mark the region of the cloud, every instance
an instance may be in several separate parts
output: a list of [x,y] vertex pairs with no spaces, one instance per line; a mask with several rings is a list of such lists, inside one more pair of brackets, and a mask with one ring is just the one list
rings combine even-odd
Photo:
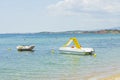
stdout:
[[75,15],[88,14],[92,14],[90,15],[97,14],[103,14],[101,15],[106,14],[110,14],[119,15],[120,11],[120,0],[63,0],[56,3],[57,4],[52,4],[47,7],[51,14],[59,15],[63,14],[61,15]]

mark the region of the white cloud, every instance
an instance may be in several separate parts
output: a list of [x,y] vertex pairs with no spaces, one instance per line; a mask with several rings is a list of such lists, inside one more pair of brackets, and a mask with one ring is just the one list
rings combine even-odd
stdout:
[[120,0],[63,0],[61,1],[60,1],[55,4],[50,5],[49,4],[48,9],[52,14],[59,15],[57,14],[69,15],[73,15],[88,14],[94,14],[98,13],[99,15],[100,13],[104,14],[102,13],[107,14],[112,14],[119,15],[120,11]]

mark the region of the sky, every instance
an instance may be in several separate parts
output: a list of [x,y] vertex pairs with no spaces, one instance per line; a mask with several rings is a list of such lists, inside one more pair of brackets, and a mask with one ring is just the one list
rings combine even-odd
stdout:
[[120,25],[120,0],[0,0],[0,33],[20,33],[39,32],[47,31],[52,32],[69,31],[76,30],[92,30],[105,29],[113,27],[119,27]]

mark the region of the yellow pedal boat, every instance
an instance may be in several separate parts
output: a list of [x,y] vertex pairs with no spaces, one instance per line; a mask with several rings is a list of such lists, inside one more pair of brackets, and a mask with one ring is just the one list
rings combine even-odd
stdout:
[[[72,38],[70,38],[68,42],[63,46],[59,48],[60,53],[65,53],[78,54],[84,54],[82,53],[87,54],[93,54],[94,53],[94,49],[92,48],[84,48],[79,44],[78,40],[74,37]],[[74,45],[75,46],[69,46],[73,41]]]

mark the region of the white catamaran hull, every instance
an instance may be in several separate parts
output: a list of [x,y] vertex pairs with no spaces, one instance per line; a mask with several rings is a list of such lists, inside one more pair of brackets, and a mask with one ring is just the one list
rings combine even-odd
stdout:
[[75,47],[74,48],[68,47],[60,47],[59,49],[60,53],[65,53],[78,54],[91,54],[95,51],[94,50],[93,48],[81,48],[79,49]]

